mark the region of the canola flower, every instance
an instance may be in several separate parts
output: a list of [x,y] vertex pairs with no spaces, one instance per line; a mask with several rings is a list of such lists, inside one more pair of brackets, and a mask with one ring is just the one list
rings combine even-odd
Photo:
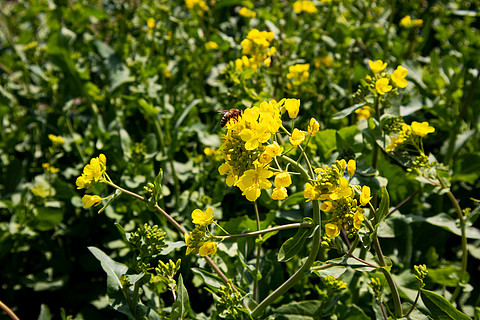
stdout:
[[84,167],[82,175],[78,177],[76,181],[77,189],[83,189],[83,188],[87,189],[91,186],[103,179],[103,175],[106,170],[106,158],[104,154],[100,154],[99,157],[93,158],[91,159],[89,164]]
[[273,32],[261,31],[257,29],[251,29],[248,34],[246,38],[241,42],[242,50],[243,55],[241,59],[237,59],[235,62],[236,69],[251,68],[256,71],[260,66],[264,65],[268,67],[271,63],[271,56],[275,54],[276,50],[275,46],[271,46],[272,41],[273,43],[274,36]]
[[214,221],[214,216],[212,208],[208,208],[204,211],[196,209],[191,213],[192,221],[195,225],[195,227],[190,234],[187,231],[184,235],[186,247],[187,247],[186,252],[187,255],[191,254],[199,254],[202,256],[212,255],[216,253],[217,249],[216,243],[211,241],[212,237],[208,229],[208,228]]
[[303,12],[310,13],[310,14],[313,13],[317,12],[317,9],[312,1],[297,1],[293,3],[293,8],[296,13],[299,14]]
[[252,18],[256,17],[256,12],[253,11],[245,7],[242,7],[239,12],[240,15],[246,18]]
[[430,133],[431,133],[435,132],[435,128],[430,126],[428,122],[424,122],[420,123],[416,121],[413,121],[411,125],[411,128],[414,134],[418,136],[423,137]]
[[52,134],[49,134],[48,137],[52,142],[54,146],[59,146],[64,144],[65,140],[62,136],[56,136]]
[[405,123],[401,123],[400,127],[401,129],[397,131],[397,135],[392,137],[391,138],[390,144],[385,147],[386,151],[390,152],[398,149],[404,145],[412,145],[417,148],[420,153],[423,154],[423,150],[421,150],[415,138],[415,137],[424,138],[427,134],[435,132],[435,127],[430,126],[428,122],[424,122],[420,123],[415,121],[413,121],[411,125]]
[[90,207],[99,205],[103,199],[100,196],[96,195],[85,195],[82,197],[82,201],[84,204],[83,208],[90,208]]
[[365,106],[355,110],[355,114],[357,115],[358,120],[365,119],[369,119],[374,111],[373,107]]
[[381,60],[377,60],[374,62],[370,60],[368,61],[370,68],[374,74],[377,74],[381,72],[387,67],[387,63],[385,63]]
[[375,83],[375,88],[378,93],[378,94],[383,95],[388,92],[392,90],[392,86],[390,85],[389,84],[389,79],[387,78],[379,78]]
[[205,43],[205,48],[208,50],[215,50],[219,48],[218,44],[217,43],[213,41],[208,41],[210,42]]
[[410,19],[412,18],[408,15],[407,15],[400,20],[400,26],[407,29],[418,28],[422,26],[423,24],[423,20],[421,19]]
[[208,7],[205,1],[203,0],[185,0],[185,3],[188,9],[193,10],[197,9],[197,12],[200,16],[203,12],[201,11],[207,11],[208,9]]
[[[396,88],[405,88],[407,85],[407,80],[405,79],[408,73],[408,70],[402,66],[397,66],[397,68],[390,74],[383,72],[387,66],[387,64],[381,60],[373,61],[369,60],[369,65],[371,70],[374,74],[374,76],[367,75],[365,79],[369,86],[376,91],[379,96],[384,95],[389,92],[396,92]],[[372,110],[365,108],[358,109],[354,112],[356,112],[360,119],[364,118],[368,119],[371,115]],[[358,95],[361,93],[362,89],[359,89]]]
[[317,57],[314,58],[314,64],[316,68],[319,68],[323,66],[327,67],[327,68],[332,66],[333,62],[333,59],[328,55],[325,56]]
[[312,136],[312,137],[316,135],[316,134],[319,130],[319,125],[318,121],[314,118],[311,118],[309,124],[308,129],[307,131],[308,135]]
[[310,65],[308,64],[294,64],[296,65],[289,66],[289,71],[286,76],[288,80],[292,80],[292,83],[288,83],[287,86],[290,90],[293,86],[297,87],[308,80],[310,73],[309,74]]

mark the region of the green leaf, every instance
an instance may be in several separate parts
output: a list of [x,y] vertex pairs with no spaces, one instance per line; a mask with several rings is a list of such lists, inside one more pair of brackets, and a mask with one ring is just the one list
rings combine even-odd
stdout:
[[188,313],[190,309],[189,298],[188,293],[183,283],[183,278],[181,273],[177,281],[177,285],[176,294],[177,294],[176,301],[173,303],[172,308],[171,319],[184,319]]
[[[435,283],[445,286],[456,287],[459,283],[461,274],[461,270],[459,266],[452,265],[448,265],[433,269],[429,268],[428,271],[428,278],[432,280]],[[467,280],[468,283],[468,279]]]
[[275,315],[277,320],[283,319],[296,320],[313,320],[315,315],[320,307],[322,306],[322,301],[318,300],[312,300],[309,301],[294,302],[287,304],[281,306],[274,310]]
[[377,218],[377,223],[381,223],[387,215],[389,211],[390,201],[389,194],[385,186],[383,187],[382,188],[382,198],[378,208],[376,212]]
[[454,320],[470,320],[470,318],[463,313],[459,311],[443,297],[431,291],[426,290],[422,290],[421,295],[422,300],[428,309],[431,313],[434,319],[445,320],[451,319]]
[[356,110],[366,105],[365,104],[363,101],[362,103],[356,104],[351,107],[344,109],[339,112],[332,117],[332,119],[341,119],[349,115],[355,111]]
[[64,212],[61,208],[47,207],[37,207],[36,210],[37,214],[33,223],[34,224],[34,228],[40,231],[47,231],[53,229],[62,221]]
[[299,228],[294,236],[286,240],[283,244],[278,252],[277,256],[277,260],[281,262],[287,262],[292,258],[303,248],[305,241],[309,234],[311,230],[307,228]]
[[315,135],[314,140],[318,148],[318,153],[319,155],[323,155],[321,159],[326,160],[331,156],[332,152],[336,149],[336,130],[332,129],[326,129],[328,130],[324,130],[320,131]]
[[38,320],[51,320],[53,316],[52,315],[47,305],[42,304],[40,310],[40,314],[38,318]]
[[113,260],[102,251],[95,247],[87,247],[90,251],[101,263],[102,268],[107,274],[107,282],[110,289],[118,290],[123,288],[122,281],[120,280],[121,276],[126,274],[128,267],[123,264],[117,262]]
[[106,72],[107,72],[110,86],[110,92],[114,91],[115,89],[124,84],[133,81],[134,79],[130,77],[130,72],[126,65],[122,61],[112,48],[103,42],[99,40],[94,40],[93,43],[96,48],[98,53],[103,60],[104,67]]
[[192,268],[191,271],[199,276],[203,279],[206,284],[214,288],[219,288],[223,286],[224,286],[224,282],[221,279],[214,275],[204,270],[196,268]]
[[125,129],[124,130],[123,128],[119,130],[120,142],[122,149],[122,150],[124,154],[127,158],[131,158],[131,139],[128,133]]
[[[432,217],[426,218],[415,216],[408,216],[414,219],[414,221],[423,221],[439,227],[452,233],[456,235],[461,236],[461,229],[457,225],[455,220],[445,213],[441,213]],[[466,232],[467,238],[472,239],[480,239],[480,230],[474,227],[466,227]]]

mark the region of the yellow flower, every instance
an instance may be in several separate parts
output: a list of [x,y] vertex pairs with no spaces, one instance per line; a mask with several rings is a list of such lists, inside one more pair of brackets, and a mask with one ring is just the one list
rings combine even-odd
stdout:
[[287,198],[288,196],[287,189],[283,187],[277,188],[279,187],[275,188],[274,187],[272,194],[272,199],[275,200],[283,200]]
[[311,1],[297,1],[293,4],[293,8],[296,13],[299,14],[302,12],[313,13],[315,13],[317,10],[313,2]]
[[325,226],[325,231],[327,236],[331,239],[335,238],[336,237],[340,234],[340,230],[337,224],[331,223],[327,223]]
[[339,180],[339,184],[337,188],[330,196],[331,201],[332,200],[336,200],[341,198],[350,197],[353,193],[353,191],[345,177],[341,177]]
[[296,128],[295,128],[292,133],[292,134],[289,138],[290,141],[293,146],[296,147],[304,141],[305,137],[307,134],[307,132],[300,130],[299,130]]
[[252,130],[247,128],[242,130],[240,134],[241,139],[246,142],[245,145],[245,149],[248,150],[253,150],[257,148],[260,144],[265,142],[269,139],[271,135],[272,134],[268,132],[268,126],[263,124],[259,124],[256,129]]
[[374,198],[369,194],[371,194],[370,189],[368,186],[363,186],[362,188],[362,192],[360,198],[360,204],[363,206],[367,205],[372,198]]
[[239,12],[240,15],[247,18],[253,18],[257,15],[256,14],[254,11],[250,10],[247,8],[246,7],[242,7]]
[[218,170],[221,175],[227,175],[227,179],[226,180],[227,185],[230,186],[234,185],[237,181],[237,177],[234,173],[231,166],[229,164],[225,163],[222,163],[218,169]]
[[278,188],[291,186],[292,182],[290,175],[287,171],[283,171],[279,173],[275,176],[274,184]]
[[354,215],[353,220],[354,227],[357,229],[360,229],[362,225],[362,224],[365,219],[361,211],[361,209],[359,209],[359,211],[358,209]]
[[310,121],[308,128],[308,131],[307,131],[310,136],[315,136],[315,135],[319,130],[319,125],[318,121],[314,118],[311,118]]
[[53,166],[52,166],[48,163],[43,163],[42,166],[45,170],[46,172],[51,174],[56,173],[57,173],[61,170],[57,168]]
[[318,196],[318,192],[315,188],[311,183],[306,183],[306,187],[303,194],[307,202],[309,201],[316,200]]
[[401,66],[398,66],[396,70],[392,73],[391,78],[391,79],[396,86],[401,88],[405,88],[407,84],[407,80],[405,78],[408,72],[409,71],[405,68]]
[[214,217],[212,208],[207,208],[205,212],[199,209],[195,209],[192,213],[191,215],[192,219],[192,222],[197,225],[207,226],[213,223],[213,217]]
[[350,161],[349,159],[347,166],[347,170],[350,178],[351,177],[354,175],[354,174],[356,170],[356,161],[352,159]]
[[56,136],[52,134],[49,134],[48,137],[52,142],[55,145],[61,145],[65,142],[64,138],[60,136]]
[[217,43],[213,41],[210,41],[206,43],[205,46],[207,50],[215,50],[219,48],[219,47]]
[[435,130],[435,128],[430,126],[428,122],[424,122],[420,123],[415,121],[413,121],[411,125],[411,128],[414,134],[418,136],[423,137],[427,135],[429,133],[433,133]]
[[386,68],[387,64],[388,63],[383,63],[383,61],[382,60],[378,60],[374,62],[370,60],[369,59],[369,64],[370,68],[374,74],[380,73],[382,71]]
[[153,29],[155,26],[155,20],[154,18],[150,18],[147,20],[147,24],[148,28]]
[[272,155],[271,157],[268,153],[264,152],[260,155],[260,156],[258,160],[261,164],[267,164],[271,162],[272,160]]
[[215,150],[209,147],[205,147],[204,150],[204,154],[207,156],[211,156],[215,154]]
[[102,200],[102,198],[97,195],[85,195],[82,197],[82,201],[84,204],[83,208],[89,208],[95,205],[95,206],[99,204]]
[[321,210],[325,212],[329,212],[333,210],[333,205],[331,201],[325,201],[321,203],[320,208]]
[[274,157],[282,153],[283,151],[283,147],[281,147],[276,141],[271,144],[266,146],[266,150],[265,152],[272,157]]
[[389,85],[389,81],[388,78],[381,78],[377,80],[375,86],[377,92],[381,95],[382,95],[392,90],[392,86]]
[[403,18],[402,18],[400,22],[400,26],[401,26],[408,29],[416,27],[421,27],[423,24],[423,20],[421,19],[416,19],[412,20],[410,16],[409,17],[408,15]]
[[196,247],[192,246],[192,240],[190,236],[186,231],[184,234],[185,239],[185,243],[187,247],[186,251],[186,255],[188,255],[193,251],[196,249],[194,248]]
[[359,120],[362,119],[366,119],[370,118],[372,112],[374,112],[374,109],[368,106],[365,106],[356,110],[355,111]]
[[299,111],[300,101],[299,99],[285,99],[284,104],[284,106],[288,113],[290,118],[292,119],[297,117]]
[[328,68],[329,67],[331,67],[333,63],[333,59],[328,55],[320,57],[315,57],[314,59],[314,63],[316,68],[320,68],[322,65]]
[[215,242],[205,242],[199,249],[199,254],[204,257],[208,255],[212,255],[216,253],[217,249],[217,246]]
[[256,169],[252,169],[248,170],[242,175],[236,185],[242,190],[242,194],[250,201],[255,201],[260,195],[262,189],[269,189],[272,185],[268,179],[273,175],[273,172],[268,170],[268,167],[259,167]]

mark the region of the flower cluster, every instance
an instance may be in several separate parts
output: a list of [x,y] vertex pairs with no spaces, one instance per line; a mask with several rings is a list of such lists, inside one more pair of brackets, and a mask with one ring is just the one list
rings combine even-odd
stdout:
[[289,67],[289,71],[286,76],[288,80],[292,80],[292,82],[287,84],[287,88],[290,89],[300,86],[303,83],[309,78],[310,74],[309,72],[310,66],[309,64],[296,64]]
[[[221,175],[227,175],[226,182],[228,186],[236,186],[242,190],[242,194],[250,201],[255,201],[261,195],[261,190],[271,188],[272,184],[269,180],[274,174],[269,167],[272,160],[283,152],[283,148],[273,139],[282,124],[281,115],[287,113],[292,119],[298,116],[300,103],[299,99],[283,99],[278,103],[274,100],[262,102],[259,106],[246,109],[241,116],[230,120],[226,125],[227,133],[221,137],[224,141],[220,149],[223,153],[224,162],[218,169]],[[280,200],[287,198],[286,188],[292,183],[286,171],[276,175],[274,192],[272,198]],[[308,133],[294,128],[289,140],[293,146],[298,146]],[[312,135],[318,131],[319,123],[312,119],[309,129]]]
[[245,7],[242,7],[239,12],[240,15],[246,18],[252,18],[256,17],[256,13],[253,11]]
[[[84,167],[82,175],[77,178],[76,181],[77,189],[87,189],[88,192],[96,183],[105,181],[104,175],[106,174],[106,158],[104,154],[100,154],[99,157],[93,158],[91,159],[89,164]],[[103,199],[96,195],[90,195],[86,194],[82,199],[84,204],[84,208],[89,208],[92,206],[100,204]]]
[[243,55],[241,59],[236,59],[235,64],[237,69],[246,68],[251,68],[256,71],[258,67],[264,64],[268,67],[271,63],[271,56],[276,53],[276,48],[270,45],[274,38],[273,32],[261,31],[257,29],[252,29],[248,34],[246,38],[241,42],[242,50]]
[[196,12],[200,15],[202,15],[204,11],[208,11],[208,7],[205,1],[203,0],[185,0],[185,3],[188,9],[192,10],[196,10]]
[[413,19],[413,21],[409,15],[408,15],[401,19],[400,24],[401,27],[408,29],[418,28],[422,26],[423,24],[423,20],[421,19]]
[[307,201],[316,200],[322,200],[321,210],[330,215],[330,218],[325,225],[325,233],[331,240],[340,234],[341,227],[345,230],[349,236],[353,236],[361,227],[364,221],[363,210],[360,206],[366,206],[371,199],[369,186],[364,186],[358,200],[354,189],[344,175],[346,169],[350,179],[356,171],[356,162],[351,159],[348,163],[343,159],[337,161],[329,167],[319,168],[314,171],[317,175],[315,180],[307,183],[304,192],[304,196]]
[[214,221],[213,218],[214,218],[213,211],[210,207],[207,210],[203,211],[199,209],[195,209],[191,214],[192,220],[195,225],[194,230],[190,234],[186,233],[184,235],[185,239],[185,243],[187,247],[186,253],[187,255],[191,253],[195,254],[199,254],[202,256],[206,256],[211,254],[215,254],[217,250],[217,246],[215,242],[207,241],[211,238],[208,228]]
[[299,14],[303,12],[309,13],[313,13],[317,12],[317,9],[312,1],[297,1],[293,4],[293,8],[296,13]]
[[52,134],[49,134],[48,137],[52,142],[54,146],[59,146],[64,144],[65,140],[62,136],[56,136]]
[[424,152],[419,149],[419,143],[417,143],[417,137],[422,138],[428,134],[434,132],[435,128],[430,126],[428,122],[424,122],[420,123],[415,121],[414,120],[410,126],[405,123],[401,123],[401,128],[398,132],[397,135],[392,137],[390,144],[386,146],[386,151],[390,152],[395,150],[399,148],[400,146],[404,146],[408,144],[412,145],[418,149],[422,153]]
[[373,61],[369,60],[369,65],[371,70],[374,74],[373,78],[367,74],[366,80],[370,88],[380,96],[385,94],[397,88],[405,88],[407,84],[407,80],[405,78],[408,72],[406,68],[399,66],[394,71],[392,74],[388,74],[382,71],[387,67],[387,63],[382,62],[381,60]]

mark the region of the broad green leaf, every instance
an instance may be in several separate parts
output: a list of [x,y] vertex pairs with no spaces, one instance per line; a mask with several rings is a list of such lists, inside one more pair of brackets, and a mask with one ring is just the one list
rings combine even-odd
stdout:
[[197,268],[192,268],[191,271],[199,276],[204,280],[206,284],[214,288],[220,288],[220,287],[225,285],[223,281],[221,279],[214,275],[204,270]]
[[461,267],[453,265],[448,265],[433,269],[431,268],[428,269],[428,278],[432,280],[435,283],[445,286],[456,287],[460,281],[461,271]]
[[123,128],[119,130],[120,142],[121,147],[124,154],[127,158],[131,158],[131,139],[128,133],[125,129],[123,129]]
[[61,208],[44,207],[36,207],[37,214],[35,217],[34,228],[40,231],[45,231],[53,229],[62,221],[64,212]]
[[362,103],[356,104],[348,108],[344,109],[340,111],[331,118],[334,119],[341,119],[349,115],[355,111],[356,110],[366,105],[365,104],[363,101]]
[[277,260],[281,262],[287,262],[297,254],[304,246],[305,241],[309,234],[311,230],[307,228],[299,228],[294,236],[286,240],[283,244],[278,252],[277,256]]
[[336,130],[332,129],[326,129],[328,130],[323,130],[318,132],[314,137],[315,144],[317,145],[318,149],[318,154],[322,156],[322,160],[326,160],[330,157],[332,153],[336,148]]
[[459,311],[450,303],[446,299],[439,295],[431,291],[426,290],[422,290],[421,295],[422,300],[428,309],[431,313],[434,319],[445,320],[470,320],[470,318],[463,313]]
[[[415,216],[408,216],[409,218],[413,218],[414,221],[423,221],[439,227],[452,233],[456,235],[461,236],[461,229],[457,225],[455,220],[445,213],[441,213],[432,217],[426,218]],[[472,239],[480,239],[480,230],[474,227],[470,226],[471,227],[466,227],[466,232],[467,238]]]
[[283,305],[274,310],[274,314],[277,315],[275,319],[304,320],[313,320],[315,315],[319,309],[322,305],[322,301],[318,300],[312,300],[310,301],[292,302],[288,304]]
[[104,66],[106,71],[108,75],[110,92],[114,91],[115,89],[124,84],[133,81],[134,79],[130,77],[130,72],[126,65],[122,62],[120,58],[110,46],[98,39],[93,41],[93,43],[96,48],[98,53],[103,60]]
[[390,202],[389,194],[386,188],[387,187],[382,187],[382,198],[378,208],[376,212],[377,218],[377,223],[381,223],[387,215],[389,210]]
[[87,247],[90,251],[101,263],[102,268],[106,272],[108,277],[107,281],[110,289],[118,290],[122,290],[123,286],[120,278],[127,273],[128,267],[123,264],[117,262],[113,260],[102,251],[95,247]]
[[183,283],[183,278],[180,273],[177,283],[176,295],[176,300],[173,304],[172,307],[171,319],[184,319],[188,313],[190,309],[189,298],[188,293]]
[[53,316],[52,315],[47,305],[42,304],[40,308],[40,314],[38,318],[38,320],[51,320]]

